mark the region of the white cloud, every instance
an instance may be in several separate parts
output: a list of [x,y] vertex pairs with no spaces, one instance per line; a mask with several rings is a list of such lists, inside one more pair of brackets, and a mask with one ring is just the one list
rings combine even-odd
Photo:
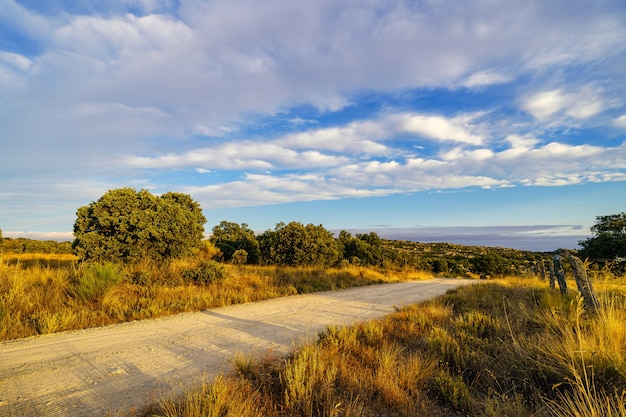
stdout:
[[92,56],[107,64],[115,62],[105,62],[109,59],[123,59],[131,62],[141,58],[146,58],[145,54],[157,51],[164,51],[174,52],[171,48],[185,46],[193,40],[193,32],[182,22],[166,15],[150,15],[139,17],[129,14],[124,16],[109,18],[86,16],[75,16],[65,25],[54,31],[53,45],[62,50],[69,50],[87,56]]
[[[625,29],[623,19],[623,11],[612,13],[600,13],[585,21],[585,13],[592,13],[595,11],[585,7],[580,9],[580,14],[566,14],[561,6],[552,7],[548,6],[555,15],[544,15],[546,25],[550,23],[550,18],[555,19],[562,17],[575,17],[548,28],[533,27],[535,33],[528,33],[530,39],[536,43],[535,48],[529,49],[526,54],[526,65],[531,68],[547,68],[562,65],[591,62],[601,59],[605,59],[609,56],[623,53],[625,45],[619,39],[625,35]],[[606,5],[618,3],[607,2]]]
[[603,111],[605,107],[604,101],[599,95],[599,93],[589,86],[585,86],[575,93],[565,93],[561,90],[552,90],[536,93],[526,98],[522,104],[522,108],[531,114],[537,119],[541,121],[546,121],[555,116],[563,114],[575,119],[587,119]]
[[568,110],[567,111],[567,115],[572,117],[576,119],[587,119],[599,113],[603,110],[603,104],[600,98],[594,97],[579,97],[581,96],[573,98]]
[[558,90],[551,90],[553,91],[548,91],[537,93],[528,98],[523,104],[522,108],[533,115],[536,118],[540,120],[544,120],[563,109],[566,105],[568,99]]
[[381,125],[375,122],[355,122],[343,127],[332,127],[317,129],[300,133],[290,134],[276,141],[279,144],[283,144],[287,146],[299,148],[320,149],[335,151],[346,151],[360,153],[380,154],[387,153],[388,149],[374,140],[385,138],[389,133],[384,131]]
[[[476,128],[471,123],[477,115],[461,115],[450,118],[439,116],[402,113],[400,114],[388,114],[371,120],[355,121],[346,125],[316,129],[290,134],[271,140],[261,141],[235,140],[215,146],[192,149],[182,153],[171,153],[155,156],[132,156],[125,159],[126,163],[131,167],[154,168],[174,168],[197,167],[205,169],[270,169],[331,167],[346,163],[355,157],[364,158],[373,156],[378,157],[391,154],[398,151],[383,143],[391,141],[396,135],[407,133],[439,141],[478,144],[482,142],[482,137],[472,132]],[[86,111],[100,113],[101,106],[86,106]],[[150,113],[153,109],[127,109],[133,112]],[[119,108],[119,106],[102,106],[103,112]],[[481,150],[474,153],[479,156]]]
[[148,168],[191,168],[209,170],[221,169],[228,170],[236,170],[257,169],[264,170],[278,168],[298,168],[302,167],[311,168],[337,165],[345,162],[347,157],[341,156],[328,155],[314,150],[309,150],[298,152],[273,143],[243,141],[239,142],[232,142],[209,148],[194,149],[181,154],[170,154],[158,156],[134,156],[126,158],[126,163],[129,167]]
[[165,118],[170,117],[159,108],[146,106],[133,107],[120,103],[106,103],[78,103],[73,110],[80,116],[95,117],[102,117],[120,120],[137,117],[144,117],[152,119]]
[[410,114],[390,115],[389,120],[396,123],[398,131],[402,131],[424,136],[433,139],[443,141],[450,141],[478,145],[483,142],[483,138],[479,135],[472,132],[470,123],[471,117],[463,116],[459,116],[449,119],[441,116],[433,115]]
[[479,71],[472,74],[464,80],[460,85],[470,88],[482,87],[492,85],[506,83],[511,81],[514,79],[512,77],[496,72],[487,70],[485,71]]
[[604,153],[608,150],[604,147],[589,145],[582,145],[574,146],[562,143],[552,142],[536,150],[535,153],[545,153],[546,157],[565,157],[573,159],[581,157],[589,157]]
[[613,124],[618,127],[626,129],[626,114],[625,114],[623,115],[622,115],[613,120]]
[[483,149],[466,150],[462,148],[458,147],[451,150],[444,152],[441,156],[442,160],[452,161],[461,159],[466,160],[482,161],[493,158],[494,152],[489,149],[481,148]]
[[0,51],[0,63],[7,65],[18,71],[23,72],[27,71],[31,67],[32,61],[28,58],[22,55],[10,52]]
[[530,150],[541,141],[538,139],[531,135],[527,135],[509,134],[504,140],[511,145],[511,149],[520,150]]

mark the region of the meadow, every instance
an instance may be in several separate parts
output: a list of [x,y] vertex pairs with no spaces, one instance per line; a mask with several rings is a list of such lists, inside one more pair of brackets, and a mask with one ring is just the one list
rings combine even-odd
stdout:
[[626,416],[626,287],[623,279],[596,283],[602,308],[594,315],[585,312],[582,301],[573,290],[564,297],[545,283],[532,278],[509,278],[457,289],[435,300],[402,308],[383,318],[346,327],[329,327],[316,341],[298,346],[288,357],[234,355],[232,373],[191,384],[183,395],[162,400],[134,413],[118,416],[267,416],[271,417],[304,416],[514,416],[601,417]]

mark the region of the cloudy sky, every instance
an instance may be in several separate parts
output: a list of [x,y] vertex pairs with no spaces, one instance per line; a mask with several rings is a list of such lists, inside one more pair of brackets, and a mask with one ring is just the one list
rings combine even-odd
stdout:
[[575,246],[587,234],[596,216],[626,211],[626,3],[622,0],[303,0],[0,0],[0,226],[4,235],[70,239],[77,208],[97,199],[108,190],[128,186],[157,193],[175,191],[187,193],[200,202],[208,219],[207,231],[222,220],[244,222],[259,233],[282,221],[322,224],[330,230],[377,231],[382,237],[492,245],[544,250]]

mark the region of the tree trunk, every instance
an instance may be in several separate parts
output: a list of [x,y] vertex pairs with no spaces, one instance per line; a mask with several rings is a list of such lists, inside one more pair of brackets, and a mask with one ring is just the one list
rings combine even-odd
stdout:
[[570,262],[578,289],[584,301],[586,308],[593,313],[599,308],[599,302],[594,290],[591,282],[588,277],[583,262],[578,257],[570,256]]

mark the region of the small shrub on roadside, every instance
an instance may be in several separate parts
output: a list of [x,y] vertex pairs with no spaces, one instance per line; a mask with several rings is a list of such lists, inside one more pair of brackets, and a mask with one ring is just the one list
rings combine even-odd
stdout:
[[218,260],[222,258],[223,254],[221,250],[214,245],[214,243],[208,240],[203,240],[198,248],[196,248],[194,252],[196,257],[205,260]]
[[445,405],[464,415],[470,415],[473,407],[472,404],[472,396],[469,389],[461,377],[450,375],[447,371],[442,371],[435,377],[435,391],[440,402]]
[[196,266],[186,270],[183,273],[183,278],[187,281],[197,285],[205,285],[224,279],[227,275],[226,269],[222,265],[215,261],[211,260],[207,261],[203,260]]

